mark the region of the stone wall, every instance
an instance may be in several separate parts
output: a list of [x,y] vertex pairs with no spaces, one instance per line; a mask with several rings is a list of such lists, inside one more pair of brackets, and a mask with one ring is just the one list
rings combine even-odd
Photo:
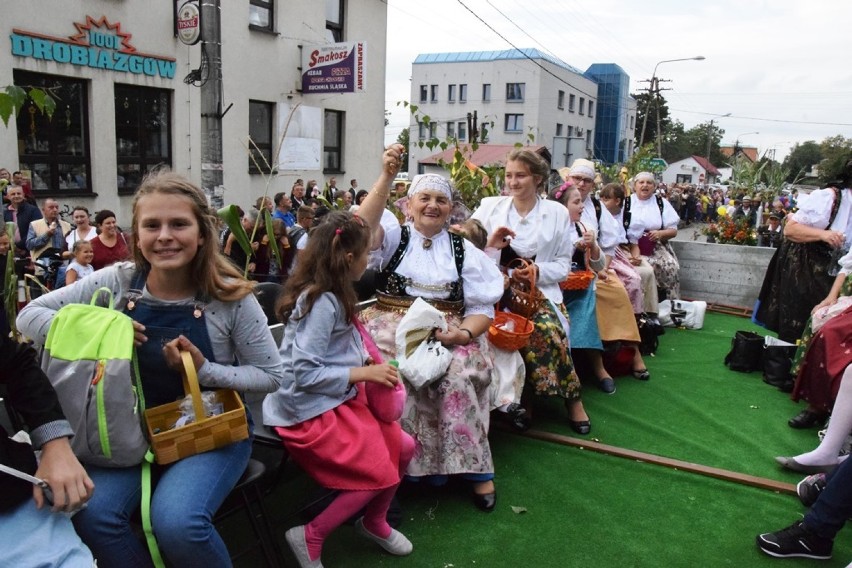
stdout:
[[681,296],[685,298],[748,308],[752,308],[758,296],[766,270],[775,249],[763,247],[717,244],[689,241],[670,241],[680,262]]

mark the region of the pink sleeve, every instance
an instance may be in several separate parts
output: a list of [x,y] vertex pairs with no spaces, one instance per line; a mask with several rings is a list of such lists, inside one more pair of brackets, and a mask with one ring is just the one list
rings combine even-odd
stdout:
[[406,390],[401,380],[394,388],[389,388],[380,384],[371,382],[364,383],[368,405],[375,416],[380,420],[386,422],[393,422],[398,420],[402,415],[406,398]]

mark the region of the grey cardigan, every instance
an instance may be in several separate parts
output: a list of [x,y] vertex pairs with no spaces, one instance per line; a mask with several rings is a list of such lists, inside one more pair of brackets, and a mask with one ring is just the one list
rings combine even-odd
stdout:
[[305,314],[304,295],[300,298],[285,328],[284,336],[279,350],[284,364],[284,378],[278,390],[266,396],[263,405],[263,423],[269,426],[291,426],[320,415],[325,412],[336,407],[357,394],[356,386],[349,384],[350,368],[363,366],[366,358],[359,332],[346,317],[345,311],[334,294],[327,292],[317,298],[311,310]]

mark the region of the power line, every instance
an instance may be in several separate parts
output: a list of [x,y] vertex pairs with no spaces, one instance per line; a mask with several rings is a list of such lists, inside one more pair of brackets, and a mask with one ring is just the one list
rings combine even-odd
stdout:
[[519,48],[489,24],[464,3],[462,0],[457,0],[459,4],[463,6],[467,10],[483,24],[502,39],[534,64],[540,68],[546,73],[550,75],[560,82],[585,95],[596,100],[597,100],[597,95],[593,95],[586,92],[579,88],[572,85],[562,78],[558,76],[544,66],[536,60],[528,55],[525,51]]
[[[830,122],[808,121],[790,120],[755,117],[750,117],[731,114],[729,118],[737,118],[751,120],[770,122],[796,124],[820,125],[829,126],[852,126],[852,123],[834,123]],[[710,116],[714,116],[719,113],[712,113],[693,111],[678,109],[669,109],[679,112],[683,112],[693,114],[698,114]]]

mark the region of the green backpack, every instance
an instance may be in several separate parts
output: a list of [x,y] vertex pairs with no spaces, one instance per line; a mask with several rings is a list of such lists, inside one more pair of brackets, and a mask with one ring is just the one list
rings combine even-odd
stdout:
[[[107,288],[100,288],[94,293],[90,304],[70,304],[63,307],[54,316],[47,336],[42,362],[42,368],[56,391],[63,410],[75,434],[71,441],[72,450],[81,462],[106,467],[127,467],[142,463],[149,446],[143,427],[144,402],[134,344],[133,320],[125,314],[113,308],[112,292]],[[105,293],[109,299],[108,308],[95,305],[100,293]]]

